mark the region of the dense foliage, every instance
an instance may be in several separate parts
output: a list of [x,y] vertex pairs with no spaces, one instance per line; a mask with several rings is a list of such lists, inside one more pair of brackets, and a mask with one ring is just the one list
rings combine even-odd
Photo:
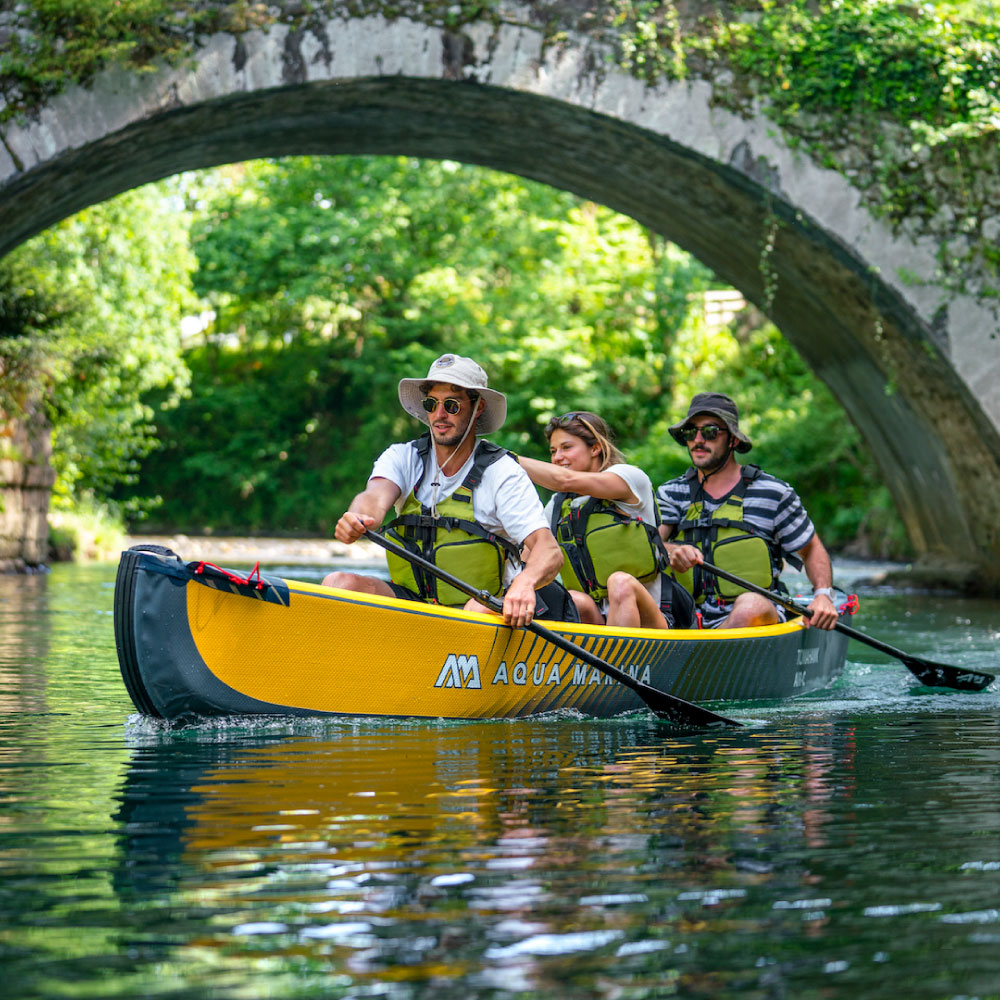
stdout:
[[188,247],[185,221],[162,187],[155,185],[81,212],[21,246],[0,262],[0,415],[15,415],[31,403],[43,402],[54,430],[55,506],[78,504],[85,498],[108,499],[113,490],[133,479],[139,458],[153,446],[152,411],[142,397],[155,386],[169,385],[172,399],[186,384],[187,371],[180,357],[179,330],[182,317],[191,308],[190,273],[195,263]]
[[551,414],[585,406],[607,416],[627,453],[659,482],[685,468],[684,454],[665,433],[694,392],[712,385],[739,399],[756,446],[752,457],[799,488],[830,543],[840,546],[860,538],[870,551],[899,554],[900,528],[854,427],[772,325],[750,312],[733,331],[708,329],[699,304],[713,277],[688,255],[605,208],[512,176],[454,164],[405,159],[340,157],[258,162],[177,178],[91,208],[28,243],[0,263],[0,411],[11,415],[42,399],[54,427],[57,508],[111,503],[148,528],[276,533],[325,533],[363,483],[378,449],[421,430],[397,405],[395,387],[398,377],[424,372],[434,356],[448,349],[479,358],[509,397],[509,421],[496,440],[521,452],[545,456],[541,427]]
[[864,112],[908,124],[917,122],[943,140],[943,130],[970,131],[978,125],[995,132],[1000,105],[1000,30],[992,6],[951,3],[887,3],[882,0],[838,0],[812,5],[764,2],[755,22],[729,23],[724,48],[731,52],[734,65],[759,81],[783,124],[795,125],[801,112],[819,112],[844,118]]
[[856,433],[838,406],[773,327],[759,318],[737,334],[706,329],[698,305],[712,278],[696,261],[611,211],[519,178],[451,163],[347,157],[258,162],[183,179],[193,211],[192,244],[200,263],[193,282],[202,299],[204,328],[190,340],[191,397],[156,414],[161,450],[145,459],[133,497],[163,496],[146,527],[264,533],[326,532],[367,478],[373,456],[389,442],[415,436],[421,429],[397,404],[397,378],[423,373],[435,355],[449,349],[479,358],[509,398],[509,422],[494,439],[523,453],[545,456],[541,427],[551,414],[585,406],[605,415],[618,432],[621,446],[659,482],[685,468],[684,454],[665,433],[692,393],[712,384],[732,393],[744,406],[759,462],[798,485],[831,542],[843,544],[860,535],[877,548],[900,539],[895,522],[871,524],[871,495],[879,486]]
[[[601,409],[626,437],[635,437],[659,415],[671,376],[665,351],[689,309],[688,295],[708,286],[710,275],[698,263],[621,216],[548,188],[485,170],[405,159],[319,158],[257,163],[213,175],[220,187],[191,193],[203,206],[191,236],[200,264],[195,281],[215,317],[191,356],[193,399],[160,419],[166,447],[145,464],[146,489],[174,494],[189,514],[216,528],[248,524],[260,530],[322,530],[364,482],[376,447],[420,431],[395,403],[398,377],[424,372],[435,355],[450,350],[480,357],[511,397],[504,443],[514,447],[538,446],[538,428],[553,412],[571,405]],[[192,454],[189,441],[211,442],[211,459]]]

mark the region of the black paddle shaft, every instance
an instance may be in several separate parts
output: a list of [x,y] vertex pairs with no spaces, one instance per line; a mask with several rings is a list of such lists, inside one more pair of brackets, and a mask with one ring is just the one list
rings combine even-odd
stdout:
[[[957,690],[978,691],[986,687],[995,679],[995,675],[987,672],[963,669],[950,665],[937,663],[913,656],[838,621],[834,627],[839,631],[858,641],[868,645],[900,660],[926,687],[949,687]],[[798,604],[785,596],[756,585],[709,563],[703,561],[702,568],[728,581],[767,598],[793,612],[808,618],[812,616],[811,610]]]
[[[741,727],[740,723],[695,704],[647,685],[565,637],[532,621],[524,627],[546,641],[596,668],[634,691],[657,716],[678,725],[706,727],[728,726]],[[498,612],[502,611],[503,603],[485,590],[478,590],[417,554],[405,549],[376,532],[366,529],[364,534],[370,541],[433,574],[461,592]]]

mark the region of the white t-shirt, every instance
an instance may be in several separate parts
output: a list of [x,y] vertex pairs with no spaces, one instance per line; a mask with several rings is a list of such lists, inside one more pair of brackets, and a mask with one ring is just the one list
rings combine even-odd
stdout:
[[[659,525],[659,515],[650,478],[640,467],[627,464],[615,464],[602,471],[613,473],[624,481],[633,495],[637,498],[638,503],[630,503],[623,501],[610,501],[615,507],[628,516],[638,518],[655,528]],[[661,577],[658,573],[653,580],[643,584],[659,606],[661,593]],[[544,508],[548,526],[551,526],[554,497]],[[607,614],[608,602],[605,597],[600,604],[601,612]],[[588,497],[580,497],[579,503],[584,503]]]
[[[522,467],[508,455],[503,455],[484,470],[482,481],[473,491],[473,519],[484,528],[519,545],[536,530],[549,527],[542,505],[534,486]],[[387,448],[375,461],[370,479],[383,478],[395,483],[402,491],[395,505],[398,514],[411,492],[415,490],[416,499],[427,506],[446,499],[462,484],[472,467],[475,451],[454,474],[444,475],[438,468],[436,477],[430,473],[434,462],[428,457],[426,477],[423,463],[413,443],[396,443]],[[520,570],[508,561],[505,582],[506,587]],[[432,482],[440,483],[436,491]]]

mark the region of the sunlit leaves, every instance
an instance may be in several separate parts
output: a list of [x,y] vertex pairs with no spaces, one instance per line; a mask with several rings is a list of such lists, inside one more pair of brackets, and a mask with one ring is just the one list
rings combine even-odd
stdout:
[[6,284],[10,303],[17,303],[18,317],[8,315],[7,340],[0,339],[0,357],[23,359],[24,350],[17,347],[18,334],[30,344],[30,364],[20,364],[22,394],[44,399],[54,425],[55,502],[67,504],[84,493],[106,498],[117,484],[134,476],[136,459],[152,447],[151,411],[142,397],[156,386],[170,385],[172,397],[184,388],[187,372],[180,360],[180,319],[193,304],[189,276],[194,263],[187,246],[186,221],[171,199],[168,185],[156,185],[89,208],[28,242],[0,262],[0,285]]
[[853,114],[860,112],[887,116],[905,124],[915,120],[939,128],[974,121],[984,105],[996,109],[1000,98],[1000,29],[973,4],[926,4],[922,6],[882,0],[839,0],[820,3],[766,3],[759,18],[734,26],[729,53],[735,65],[759,78],[779,114],[790,119],[802,112]]
[[[474,356],[509,396],[509,419],[498,440],[545,454],[540,427],[555,410],[586,405],[606,413],[626,445],[642,436],[670,387],[667,351],[690,306],[688,295],[711,279],[695,261],[613,212],[521,178],[448,162],[426,162],[405,158],[303,158],[247,164],[225,171],[186,176],[180,184],[198,216],[191,233],[200,264],[194,283],[217,317],[201,336],[204,347],[191,356],[195,382],[192,402],[159,420],[168,450],[146,462],[148,491],[170,481],[190,513],[194,482],[211,483],[200,517],[253,517],[258,524],[329,526],[329,517],[364,483],[375,450],[394,440],[417,435],[421,427],[400,411],[395,399],[398,378],[425,371],[431,359],[447,350]],[[212,450],[216,460],[210,463],[187,453],[191,439]],[[234,507],[207,500],[208,495],[231,495]],[[321,372],[318,378],[302,378],[302,369]]]

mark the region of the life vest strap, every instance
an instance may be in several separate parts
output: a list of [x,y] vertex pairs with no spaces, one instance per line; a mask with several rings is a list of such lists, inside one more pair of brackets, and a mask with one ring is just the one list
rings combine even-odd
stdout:
[[[486,469],[509,452],[488,441],[477,441],[472,467],[461,484],[441,504],[468,503],[470,517],[455,516],[455,512],[432,517],[429,505],[419,504],[419,513],[416,512],[416,489],[407,500],[411,512],[398,515],[385,528],[386,533],[409,551],[436,563],[435,551],[448,533],[461,531],[494,546],[500,560],[520,561],[520,548],[509,540],[485,528],[472,518],[473,491],[481,482]],[[412,563],[407,571],[412,572],[419,596],[432,601],[437,601],[438,578]],[[428,473],[428,459],[432,442],[428,432],[412,443],[424,465],[420,480],[421,484]]]
[[[610,501],[600,498],[590,497],[573,507],[572,501],[583,495],[564,492],[554,494],[552,502],[551,528],[573,573],[583,588],[593,597],[603,594],[603,585],[599,579],[593,557],[587,545],[587,532],[589,519],[596,514],[610,517],[612,527],[637,524],[644,529],[653,559],[654,571],[663,572],[669,564],[669,559],[655,525],[651,525],[639,518],[624,513]],[[570,510],[564,511],[568,501]]]
[[[797,557],[784,553],[774,538],[761,528],[742,518],[716,517],[715,513],[728,504],[741,509],[749,485],[763,475],[760,466],[750,463],[741,466],[740,480],[729,494],[720,500],[714,511],[706,515],[704,501],[700,505],[701,515],[698,519],[688,516],[695,505],[695,482],[697,471],[693,466],[685,475],[689,491],[689,499],[685,515],[676,526],[672,536],[684,544],[692,544],[700,548],[705,558],[713,562],[718,562],[713,551],[721,530],[741,531],[749,538],[759,539],[766,545],[771,568],[771,587],[777,587],[783,558],[797,569],[801,569],[802,563]],[[697,597],[714,593],[720,601],[719,582],[713,575],[705,574],[697,564],[692,570],[692,590]]]

